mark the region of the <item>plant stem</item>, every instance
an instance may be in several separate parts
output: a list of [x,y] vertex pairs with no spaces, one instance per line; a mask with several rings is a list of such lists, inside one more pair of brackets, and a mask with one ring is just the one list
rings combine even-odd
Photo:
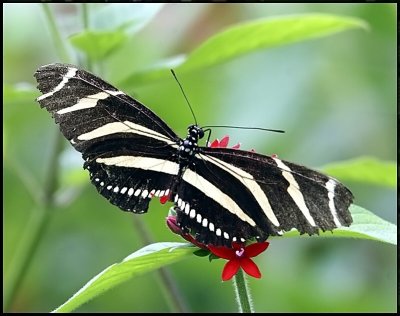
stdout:
[[[186,313],[189,312],[187,305],[183,299],[182,293],[180,293],[179,288],[175,281],[170,272],[167,268],[161,268],[157,270],[157,281],[160,286],[167,304],[172,312]],[[148,245],[154,243],[153,239],[148,231],[141,218],[136,217],[132,220],[135,226],[135,229],[138,233],[144,245]]]
[[7,286],[4,295],[4,310],[9,310],[17,292],[28,270],[44,234],[53,213],[52,207],[55,188],[55,183],[57,179],[57,163],[59,155],[61,151],[62,138],[57,135],[54,141],[51,154],[47,176],[45,182],[41,205],[38,211],[32,212],[31,220],[29,221],[24,234],[13,258],[10,271],[7,275]]
[[69,54],[68,53],[67,49],[63,43],[62,37],[59,31],[53,15],[48,4],[44,3],[42,3],[42,7],[46,16],[47,22],[47,24],[49,27],[54,44],[58,54],[58,56],[62,61],[66,62],[70,62]]
[[[87,3],[82,3],[82,14],[83,28],[85,31],[89,31],[90,26],[90,22],[89,7],[88,9],[89,4]],[[87,56],[86,59],[86,67],[91,71],[93,71],[93,64],[91,58]]]
[[244,313],[254,313],[254,309],[253,309],[251,297],[246,278],[244,274],[242,269],[239,269],[233,280],[233,285],[235,290],[236,300],[238,305],[239,311],[239,312]]

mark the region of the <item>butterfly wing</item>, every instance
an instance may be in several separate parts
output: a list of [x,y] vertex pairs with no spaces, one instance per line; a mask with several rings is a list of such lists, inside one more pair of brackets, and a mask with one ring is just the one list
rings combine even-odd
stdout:
[[350,191],[342,184],[336,180],[323,174],[293,163],[251,152],[225,148],[209,148],[201,147],[194,164],[185,171],[175,199],[178,212],[178,222],[187,230],[196,231],[199,242],[228,245],[233,241],[242,241],[254,238],[264,240],[270,235],[279,235],[294,228],[301,233],[316,234],[321,230],[326,231],[342,226],[349,226],[352,220],[348,207],[352,203],[353,197]]
[[44,94],[37,98],[41,106],[51,113],[63,134],[76,150],[80,151],[85,161],[84,168],[89,170],[91,180],[101,194],[123,210],[142,213],[147,211],[149,201],[152,196],[160,196],[166,192],[176,180],[179,167],[173,156],[176,152],[178,137],[161,119],[145,106],[96,76],[73,65],[55,63],[40,67],[35,74],[38,84],[38,89]]

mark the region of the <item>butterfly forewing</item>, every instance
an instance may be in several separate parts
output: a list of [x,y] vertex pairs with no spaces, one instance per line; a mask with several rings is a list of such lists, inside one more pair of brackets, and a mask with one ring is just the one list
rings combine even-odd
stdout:
[[178,139],[177,135],[157,116],[151,111],[140,103],[101,79],[86,71],[71,65],[61,64],[50,64],[39,68],[35,74],[39,90],[44,94],[37,99],[42,106],[51,112],[64,135],[78,151],[83,152],[92,139],[101,137],[105,138],[114,136],[119,133],[118,137],[129,137],[133,134],[142,135],[152,138],[162,140],[167,144],[174,142]]
[[81,152],[85,161],[84,167],[89,170],[92,183],[96,186],[99,192],[113,203],[124,210],[142,213],[147,211],[149,201],[152,196],[151,192],[160,192],[169,189],[176,178],[178,167],[175,156],[177,136],[162,120],[151,111],[140,103],[101,79],[88,72],[71,65],[63,64],[50,64],[39,68],[35,74],[39,90],[44,94],[37,99],[42,107],[46,108],[54,117],[64,135],[77,150]]

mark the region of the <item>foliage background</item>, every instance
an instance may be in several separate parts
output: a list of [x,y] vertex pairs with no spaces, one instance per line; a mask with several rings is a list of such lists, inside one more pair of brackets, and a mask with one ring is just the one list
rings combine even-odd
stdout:
[[[201,125],[228,124],[284,129],[285,134],[213,129],[213,137],[221,137],[229,132],[233,143],[240,141],[243,147],[267,154],[277,153],[281,158],[316,168],[328,163],[369,154],[384,160],[396,161],[396,5],[389,4],[166,4],[146,26],[97,67],[96,72],[108,81],[134,95],[158,114],[181,136],[193,120],[175,81],[171,77],[134,86],[119,84],[132,73],[146,69],[168,57],[189,52],[210,36],[235,23],[284,14],[320,12],[358,17],[370,23],[370,31],[353,30],[321,39],[255,52],[216,66],[179,75]],[[256,260],[263,274],[262,280],[250,280],[255,308],[259,312],[286,311],[373,311],[392,312],[396,310],[396,251],[393,246],[364,240],[300,238],[296,239],[273,239],[268,252]],[[5,94],[3,112],[4,205],[3,260],[4,290],[7,290],[7,276],[14,266],[13,257],[29,221],[35,218],[35,192],[30,192],[28,183],[39,188],[43,182],[50,151],[49,146],[59,132],[48,114],[40,108],[33,99],[40,94],[32,89],[34,83],[33,74],[38,66],[58,60],[40,4],[4,4],[3,58],[5,92],[10,85],[17,84],[25,91],[15,95]],[[62,209],[56,209],[16,297],[11,311],[49,311],[61,304],[98,272],[144,245],[130,215],[120,211],[101,198],[87,180],[87,175],[81,168],[80,154],[73,151],[66,142],[61,161],[61,188],[69,194],[60,195],[60,199],[71,200]],[[231,284],[219,281],[223,264],[221,260],[209,264],[207,260],[194,257],[169,267],[188,310],[200,312],[236,311]],[[82,306],[78,311],[125,311],[160,312],[169,310],[154,272],[132,280]],[[396,223],[396,191],[376,186],[346,183],[356,196],[355,203],[375,212],[378,216]],[[153,203],[148,214],[135,220],[143,220],[155,241],[179,241],[166,229],[164,220],[168,207]],[[49,6],[56,13],[57,23],[67,37],[81,29],[81,21],[75,4],[59,4]],[[69,195],[71,186],[80,186],[76,196]]]

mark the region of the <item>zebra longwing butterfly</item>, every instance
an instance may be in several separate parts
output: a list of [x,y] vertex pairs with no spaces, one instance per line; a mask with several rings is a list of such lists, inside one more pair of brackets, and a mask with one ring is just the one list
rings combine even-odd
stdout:
[[192,234],[197,241],[206,244],[231,246],[232,242],[242,242],[252,239],[263,242],[269,235],[279,235],[294,228],[302,234],[318,234],[320,229],[324,231],[351,224],[352,218],[348,209],[353,199],[352,193],[342,184],[336,180],[313,170],[277,158],[237,149],[201,147],[197,143],[204,135],[203,129],[196,125],[189,126],[186,138],[179,138],[166,123],[144,105],[92,74],[73,65],[55,63],[40,67],[35,74],[39,89],[43,94],[36,100],[51,113],[66,139],[83,155],[85,169],[89,171],[91,180],[100,194],[122,210],[137,213],[147,213],[151,197],[164,197],[174,203],[177,214],[177,222],[183,230]]

